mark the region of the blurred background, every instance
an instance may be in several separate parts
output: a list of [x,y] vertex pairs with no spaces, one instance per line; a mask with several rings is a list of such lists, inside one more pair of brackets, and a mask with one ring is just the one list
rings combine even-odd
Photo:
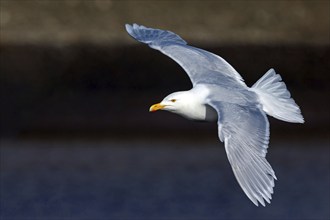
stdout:
[[[58,0],[0,0],[0,106],[1,157],[0,170],[0,219],[252,219],[330,219],[330,182],[329,130],[330,120],[329,104],[330,54],[330,1],[165,1]],[[190,44],[213,52],[223,57],[240,73],[249,87],[272,67],[280,74],[305,117],[305,124],[291,124],[269,118],[271,125],[271,138],[268,158],[278,177],[272,202],[267,208],[255,207],[243,193],[233,175],[222,144],[218,140],[216,123],[196,123],[167,112],[148,113],[149,106],[160,101],[171,92],[191,88],[190,81],[180,66],[166,56],[130,38],[123,27],[127,23],[137,23],[145,26],[169,30],[178,34]]]

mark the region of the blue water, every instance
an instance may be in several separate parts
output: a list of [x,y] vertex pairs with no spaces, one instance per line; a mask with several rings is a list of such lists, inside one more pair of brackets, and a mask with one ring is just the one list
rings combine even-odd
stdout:
[[264,208],[254,206],[243,193],[233,175],[225,154],[222,144],[214,141],[199,141],[195,142],[157,139],[147,140],[105,140],[101,141],[85,140],[31,140],[19,141],[1,140],[1,219],[129,219],[329,219],[330,181],[329,142],[320,140],[298,141],[280,141],[272,143],[267,157],[274,169],[278,178],[275,188],[272,203]]

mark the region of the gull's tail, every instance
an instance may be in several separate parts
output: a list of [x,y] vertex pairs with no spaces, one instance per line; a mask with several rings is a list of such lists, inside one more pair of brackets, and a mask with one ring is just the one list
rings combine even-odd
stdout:
[[275,73],[274,69],[269,69],[251,88],[252,91],[256,92],[263,107],[263,110],[269,115],[281,120],[294,123],[304,123],[304,119],[302,115],[299,107],[291,97],[290,93],[287,89],[285,84],[282,80],[281,76]]

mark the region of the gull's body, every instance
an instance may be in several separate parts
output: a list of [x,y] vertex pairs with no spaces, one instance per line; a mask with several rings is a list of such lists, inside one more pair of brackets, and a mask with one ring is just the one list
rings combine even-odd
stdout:
[[174,60],[186,71],[193,85],[192,90],[173,93],[164,98],[162,102],[151,106],[150,111],[165,110],[178,114],[193,120],[218,121],[218,135],[220,140],[225,143],[225,149],[236,179],[247,196],[256,206],[259,202],[265,207],[265,199],[269,204],[273,191],[275,174],[272,168],[265,158],[269,141],[269,124],[266,114],[285,121],[296,123],[304,123],[299,107],[295,103],[280,76],[272,68],[250,88],[244,83],[241,76],[232,66],[219,56],[204,50],[190,46],[181,38],[172,32],[156,29],[148,28],[134,24],[133,26],[126,24],[126,29],[130,35],[139,41],[147,44],[152,48],[160,51]]

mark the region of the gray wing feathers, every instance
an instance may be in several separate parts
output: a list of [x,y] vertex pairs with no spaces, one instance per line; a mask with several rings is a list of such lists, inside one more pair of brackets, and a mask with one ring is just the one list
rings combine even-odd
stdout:
[[222,58],[214,54],[204,50],[187,45],[169,45],[162,48],[160,51],[174,60],[184,69],[190,78],[193,84],[215,84],[232,88],[237,87],[246,86],[242,78],[233,67]]
[[265,207],[264,199],[270,204],[271,194],[273,193],[274,181],[275,176],[273,171],[269,164],[264,157],[259,156],[252,151],[248,149],[243,148],[235,142],[234,138],[230,137],[225,137],[225,147],[229,161],[232,167],[235,176],[241,187],[250,200],[257,206],[259,201]]
[[190,46],[179,36],[172,32],[163,30],[148,28],[134,24],[133,26],[126,24],[126,30],[132,37],[139,41],[147,44],[151,47],[160,51],[174,60],[186,71],[193,84],[201,83],[208,84],[208,83],[225,85],[233,87],[246,86],[238,72],[228,63],[222,58],[214,54],[204,50]]
[[233,170],[235,176],[241,187],[250,200],[257,206],[259,201],[264,207],[265,205],[264,199],[270,204],[271,196],[273,192],[275,174],[272,168],[265,158],[267,151],[269,139],[269,123],[264,113],[257,108],[253,108],[245,107],[233,104],[214,103],[210,104],[218,111],[219,119],[218,123],[219,127],[219,136],[221,140],[224,140],[226,153]]

